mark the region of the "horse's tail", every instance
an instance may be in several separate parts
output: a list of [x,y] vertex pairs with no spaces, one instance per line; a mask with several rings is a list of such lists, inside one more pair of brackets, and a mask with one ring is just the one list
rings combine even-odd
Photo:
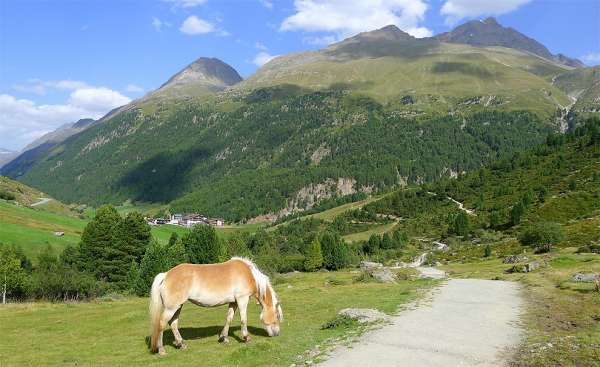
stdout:
[[161,331],[161,317],[163,309],[163,304],[161,296],[160,290],[162,283],[165,279],[166,273],[160,273],[156,275],[152,284],[150,296],[149,313],[150,313],[151,337],[151,352],[157,352],[157,348],[158,338]]

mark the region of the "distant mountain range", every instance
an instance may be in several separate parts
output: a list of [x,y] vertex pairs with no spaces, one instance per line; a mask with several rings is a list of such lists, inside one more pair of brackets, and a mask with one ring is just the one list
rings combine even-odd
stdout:
[[53,131],[42,136],[26,146],[21,152],[14,152],[9,159],[5,160],[4,164],[0,164],[0,168],[13,172],[18,172],[17,175],[21,172],[26,172],[37,160],[45,155],[48,151],[64,141],[68,138],[90,127],[96,121],[92,119],[81,119],[76,122],[65,124]]
[[[174,211],[200,211],[232,220],[269,219],[304,209],[330,197],[430,181],[474,169],[494,158],[515,152],[543,140],[548,132],[566,128],[577,122],[578,115],[587,116],[600,111],[596,68],[583,68],[577,60],[551,54],[542,44],[490,19],[468,23],[433,38],[417,39],[393,26],[359,34],[319,50],[277,56],[244,81],[232,67],[215,58],[200,58],[176,74],[156,90],[59,141],[50,140],[2,168],[1,172],[38,188],[63,201],[95,204],[134,201],[169,203]],[[585,107],[578,109],[577,98],[585,98]]]
[[18,155],[18,152],[13,151],[6,149],[0,148],[0,168],[2,168],[5,164],[9,162],[13,159]]

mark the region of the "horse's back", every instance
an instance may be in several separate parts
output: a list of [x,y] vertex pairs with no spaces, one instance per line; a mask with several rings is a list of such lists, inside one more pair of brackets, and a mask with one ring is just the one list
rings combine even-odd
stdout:
[[231,302],[233,302],[238,295],[249,295],[254,293],[255,285],[254,279],[252,273],[247,264],[242,261],[233,259],[224,263],[212,264],[181,264],[176,266],[167,272],[165,279],[165,286],[176,303],[181,303],[188,299],[192,300],[196,303],[209,306]]

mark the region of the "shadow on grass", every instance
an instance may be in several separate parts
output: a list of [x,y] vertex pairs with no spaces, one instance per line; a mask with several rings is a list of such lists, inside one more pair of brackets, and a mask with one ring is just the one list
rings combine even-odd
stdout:
[[[184,340],[194,340],[214,337],[216,344],[218,341],[218,336],[222,329],[222,326],[209,326],[205,327],[189,327],[179,328],[181,335]],[[248,326],[248,331],[251,336],[256,336],[267,337],[268,335],[264,329],[252,326]],[[243,339],[239,336],[240,332],[240,326],[231,326],[229,332],[229,337],[234,339],[243,344]],[[172,346],[174,341],[174,337],[170,328],[164,331],[163,338],[163,345],[168,346],[168,345]],[[146,336],[145,341],[148,348],[150,348],[150,336]]]

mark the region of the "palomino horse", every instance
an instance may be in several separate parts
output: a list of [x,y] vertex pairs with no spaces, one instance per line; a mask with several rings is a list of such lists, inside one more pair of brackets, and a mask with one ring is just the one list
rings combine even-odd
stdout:
[[151,290],[150,303],[151,335],[151,351],[165,354],[162,338],[164,329],[170,324],[175,340],[175,345],[184,350],[186,346],[178,330],[178,319],[183,303],[188,300],[199,306],[210,307],[227,304],[229,305],[224,327],[220,335],[219,341],[228,342],[229,327],[238,306],[241,318],[241,331],[244,342],[250,340],[247,328],[247,307],[250,297],[255,296],[262,309],[260,317],[269,336],[278,336],[280,329],[280,322],[283,318],[282,310],[268,277],[261,272],[254,263],[247,259],[235,257],[225,263],[201,265],[193,264],[181,264],[164,273],[158,274],[154,279]]

